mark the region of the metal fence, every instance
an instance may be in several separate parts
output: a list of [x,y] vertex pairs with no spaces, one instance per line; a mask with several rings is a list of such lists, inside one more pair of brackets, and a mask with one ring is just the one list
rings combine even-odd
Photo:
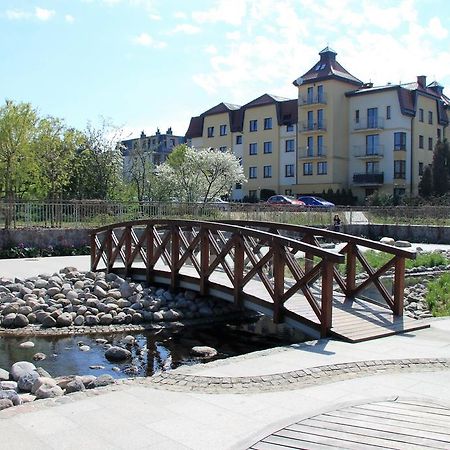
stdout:
[[389,224],[450,225],[450,207],[441,207],[431,206],[414,208],[408,207],[360,207],[308,208],[296,206],[275,206],[262,203],[251,204],[233,203],[204,204],[198,203],[112,202],[89,201],[49,203],[35,201],[27,202],[0,203],[0,227],[7,228],[49,227],[54,228],[91,228],[118,222],[150,218],[175,218],[213,220],[246,220],[276,222],[323,227],[330,227],[333,222],[333,216],[338,213],[343,224],[375,224],[380,223]]

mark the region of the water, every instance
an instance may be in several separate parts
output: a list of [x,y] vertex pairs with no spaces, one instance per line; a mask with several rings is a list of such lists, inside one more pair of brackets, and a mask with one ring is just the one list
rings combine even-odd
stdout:
[[[107,373],[117,378],[133,376],[149,376],[183,365],[189,365],[211,361],[191,356],[189,351],[193,346],[206,345],[215,348],[219,353],[214,359],[225,358],[274,347],[300,342],[307,340],[306,336],[302,333],[282,325],[274,325],[270,319],[262,317],[247,323],[216,324],[207,326],[143,332],[134,335],[137,344],[129,348],[133,356],[132,360],[119,364],[110,362],[104,357],[105,345],[96,342],[97,338],[107,339],[110,344],[121,345],[125,334],[54,337],[0,338],[0,368],[9,369],[13,363],[24,360],[31,361],[34,353],[41,352],[47,355],[46,359],[34,363],[49,372],[52,376],[75,375],[98,375]],[[19,348],[19,344],[26,341],[35,342],[35,347],[30,349]],[[88,345],[91,349],[86,352],[80,350],[81,344]],[[90,368],[100,366],[102,368]]]

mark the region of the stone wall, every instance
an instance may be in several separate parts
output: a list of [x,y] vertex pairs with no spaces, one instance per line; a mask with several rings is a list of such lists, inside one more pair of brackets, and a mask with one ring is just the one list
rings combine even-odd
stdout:
[[17,246],[21,244],[28,247],[46,248],[50,246],[57,247],[79,247],[90,244],[89,229],[62,229],[40,228],[30,228],[26,229],[12,229],[8,230],[0,229],[0,244],[1,248],[5,248]]

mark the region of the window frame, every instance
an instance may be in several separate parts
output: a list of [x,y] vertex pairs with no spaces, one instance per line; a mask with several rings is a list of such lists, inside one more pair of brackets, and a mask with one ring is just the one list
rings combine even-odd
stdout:
[[219,132],[220,136],[226,136],[227,134],[227,126],[226,124],[222,124],[221,126],[220,124]]
[[327,161],[320,161],[318,162],[317,163],[317,175],[327,175]]
[[[273,148],[272,141],[265,141],[263,144],[263,154],[272,154],[273,152]],[[267,145],[265,144],[271,144],[269,145],[265,146]]]
[[394,179],[406,179],[406,160],[394,160]]
[[287,178],[291,178],[295,177],[295,164],[286,164],[285,167],[285,177]]
[[[313,174],[313,163],[311,162],[307,162],[303,163],[303,175],[306,176],[312,176]],[[306,170],[308,168],[311,170]]]
[[[285,142],[285,153],[295,152],[295,140],[293,139],[287,139]],[[292,150],[290,147],[290,143],[292,143]],[[289,146],[288,144],[289,142]]]
[[257,172],[257,166],[249,166],[249,179],[257,179],[258,175]]
[[213,138],[214,136],[214,126],[211,126],[207,128],[207,137],[209,138]]
[[258,123],[257,119],[253,119],[249,121],[249,132],[254,132],[258,131],[258,126],[257,121]]
[[264,118],[264,130],[271,130],[273,128],[272,121],[272,117],[266,117],[268,118]]
[[251,142],[253,143],[249,143],[249,155],[257,155],[258,153],[258,147],[256,142]]
[[263,178],[272,178],[272,165],[266,165],[264,166],[263,167]]

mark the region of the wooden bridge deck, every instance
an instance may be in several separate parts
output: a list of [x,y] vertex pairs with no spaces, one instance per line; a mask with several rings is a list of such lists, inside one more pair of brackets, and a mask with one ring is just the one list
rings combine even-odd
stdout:
[[405,400],[400,400],[369,403],[335,410],[302,420],[277,431],[251,446],[250,450],[317,449],[397,449],[420,450],[425,448],[442,449],[448,449],[450,440],[450,410],[445,407],[422,401]]

